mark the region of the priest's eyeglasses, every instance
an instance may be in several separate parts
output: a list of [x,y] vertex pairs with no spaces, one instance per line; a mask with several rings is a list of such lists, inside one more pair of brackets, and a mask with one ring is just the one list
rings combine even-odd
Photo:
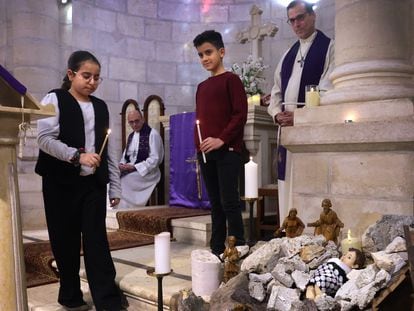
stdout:
[[[85,81],[90,82],[92,80],[96,83],[98,84],[102,82],[103,80],[103,78],[98,75],[94,75],[88,72],[84,72],[80,73],[80,75]],[[79,73],[77,71],[73,71],[74,75],[75,74]]]
[[296,22],[302,22],[305,18],[308,13],[309,12],[306,12],[298,15],[294,18],[289,18],[287,21],[288,24],[292,25]]
[[128,121],[128,124],[132,126],[132,125],[136,124],[140,124],[143,120],[144,119],[135,119],[137,120],[132,120]]

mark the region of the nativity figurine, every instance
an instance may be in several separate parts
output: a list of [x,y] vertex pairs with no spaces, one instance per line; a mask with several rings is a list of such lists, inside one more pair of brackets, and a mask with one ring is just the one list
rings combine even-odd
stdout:
[[227,283],[230,279],[234,277],[240,272],[240,268],[238,264],[240,257],[239,251],[237,249],[235,245],[236,244],[236,240],[235,236],[228,236],[227,241],[228,245],[223,254],[224,266],[224,274],[223,279],[224,283]]
[[281,227],[275,231],[274,236],[277,237],[281,237],[282,235],[282,231],[284,230],[286,234],[286,237],[292,238],[300,236],[302,234],[305,227],[304,223],[303,223],[299,217],[297,217],[297,208],[293,208],[289,210],[289,214],[288,215],[284,220]]
[[314,235],[323,235],[327,241],[332,241],[336,243],[338,242],[338,238],[340,231],[340,229],[344,227],[344,225],[338,217],[336,213],[331,209],[332,205],[331,201],[328,199],[324,199],[321,205],[324,211],[320,215],[320,219],[312,223],[307,224],[308,227],[315,227]]

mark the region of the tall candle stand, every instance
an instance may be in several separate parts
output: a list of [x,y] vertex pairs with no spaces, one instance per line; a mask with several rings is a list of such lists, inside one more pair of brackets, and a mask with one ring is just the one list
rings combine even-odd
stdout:
[[241,197],[242,200],[245,201],[249,204],[249,238],[247,242],[247,243],[249,246],[253,246],[255,244],[255,240],[253,237],[253,213],[254,203],[258,200],[257,196],[256,198],[251,198]]
[[166,276],[170,275],[173,271],[172,268],[170,272],[166,273],[161,273],[163,274],[157,273],[155,272],[155,268],[148,268],[147,271],[147,275],[154,277],[156,277],[158,282],[158,299],[157,297],[158,303],[158,311],[163,311],[163,288],[162,281],[164,276]]

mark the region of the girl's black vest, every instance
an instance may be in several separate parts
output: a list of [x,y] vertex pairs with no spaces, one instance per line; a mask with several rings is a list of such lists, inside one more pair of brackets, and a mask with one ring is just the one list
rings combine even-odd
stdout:
[[[61,89],[56,89],[49,92],[55,92],[58,100],[59,114],[59,122],[60,132],[57,139],[71,147],[78,148],[85,148],[85,136],[84,121],[81,108],[76,100],[68,91]],[[60,160],[40,150],[39,155],[35,168],[35,172],[43,177],[50,177],[56,179],[56,182],[63,183],[72,183],[76,182],[80,175],[80,166],[76,167],[72,164],[68,162]],[[109,116],[108,109],[105,102],[93,96],[89,96],[94,108],[95,120],[95,148],[97,153],[100,149],[102,145],[109,126]],[[102,154],[100,166],[96,170],[95,174],[99,182],[103,184],[107,184],[109,180],[108,173],[107,144]]]

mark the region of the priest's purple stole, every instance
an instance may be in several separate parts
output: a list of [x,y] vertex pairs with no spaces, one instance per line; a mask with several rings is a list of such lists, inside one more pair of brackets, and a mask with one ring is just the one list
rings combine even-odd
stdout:
[[194,162],[188,162],[189,159],[196,159],[196,150],[194,142],[195,112],[183,113],[170,116],[170,188],[169,193],[170,197],[169,202],[169,206],[182,206],[192,208],[210,208],[208,197],[200,170],[201,194],[201,201],[198,196],[197,176]]

